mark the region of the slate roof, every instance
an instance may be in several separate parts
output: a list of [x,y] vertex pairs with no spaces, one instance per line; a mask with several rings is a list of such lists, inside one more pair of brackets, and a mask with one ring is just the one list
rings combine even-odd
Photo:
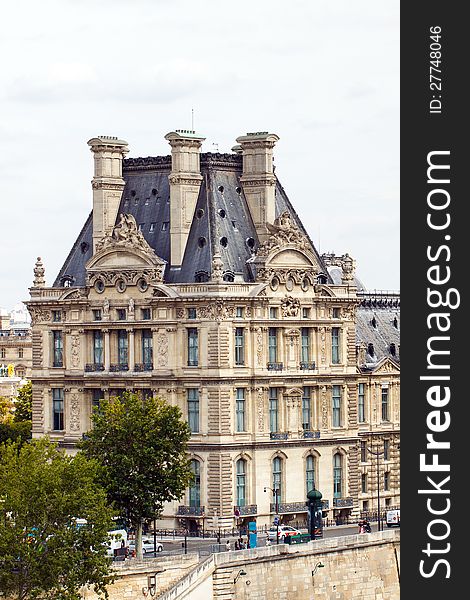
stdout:
[[[366,370],[371,370],[384,358],[389,358],[398,363],[400,362],[399,348],[400,344],[400,299],[398,294],[394,293],[381,292],[376,293],[360,293],[361,303],[357,311],[356,344],[365,343],[366,349],[365,364],[361,366]],[[370,343],[373,347],[373,355],[368,351]],[[391,344],[395,344],[395,356],[391,348]]]
[[[196,272],[205,272],[210,276],[212,259],[216,250],[220,252],[224,270],[233,274],[236,281],[252,281],[246,262],[260,245],[240,181],[242,173],[242,156],[238,154],[201,153],[201,173],[203,178],[181,268],[167,267],[164,277],[166,283],[185,283],[194,282]],[[158,256],[170,263],[170,188],[168,178],[171,171],[171,155],[161,157],[131,158],[123,160],[123,176],[125,184],[118,213],[129,213],[134,216],[146,240]],[[92,255],[92,212],[88,218],[55,281],[53,287],[61,287],[67,279],[70,286],[84,286],[86,277],[85,265]],[[310,241],[313,252],[326,274],[327,270],[281,185],[277,179],[275,194],[276,217],[286,210],[290,212],[294,221]]]

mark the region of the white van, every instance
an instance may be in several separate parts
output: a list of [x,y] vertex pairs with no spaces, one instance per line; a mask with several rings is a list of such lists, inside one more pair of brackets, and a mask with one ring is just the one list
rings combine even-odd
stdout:
[[391,510],[387,511],[386,516],[386,521],[387,527],[391,527],[393,526],[400,527],[400,509],[394,509],[396,510]]

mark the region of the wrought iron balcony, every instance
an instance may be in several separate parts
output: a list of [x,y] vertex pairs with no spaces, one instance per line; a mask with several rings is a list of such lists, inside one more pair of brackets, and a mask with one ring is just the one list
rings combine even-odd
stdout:
[[319,439],[320,437],[320,431],[303,430],[303,438],[308,438]]
[[270,439],[277,440],[287,440],[289,436],[290,435],[286,432],[271,432],[270,435]]
[[114,372],[127,371],[129,370],[128,364],[125,364],[115,363],[110,365],[110,372]]
[[136,363],[134,366],[134,371],[137,372],[141,372],[152,371],[153,367],[152,363]]
[[234,511],[235,515],[237,510],[238,511],[240,516],[251,515],[256,515],[258,512],[257,506],[255,503],[254,505],[236,506],[234,506]]
[[[280,514],[289,513],[294,513],[307,512],[308,508],[307,507],[306,500],[302,502],[279,503],[278,507],[278,511]],[[270,513],[276,513],[276,504],[271,502],[270,507]]]
[[269,362],[268,361],[267,366],[268,371],[282,371],[283,369],[283,363],[281,362]]
[[322,500],[322,510],[329,510],[329,500]]
[[300,370],[313,370],[316,368],[316,364],[315,361],[310,361],[312,362],[300,362]]
[[104,371],[104,365],[101,363],[89,363],[85,365],[85,372],[99,372]]
[[205,508],[204,506],[200,506],[196,507],[184,505],[180,505],[179,507],[178,505],[177,515],[180,516],[203,516],[205,512]]
[[346,498],[334,498],[333,501],[333,507],[336,508],[352,508],[353,506],[353,499],[352,497],[348,497]]

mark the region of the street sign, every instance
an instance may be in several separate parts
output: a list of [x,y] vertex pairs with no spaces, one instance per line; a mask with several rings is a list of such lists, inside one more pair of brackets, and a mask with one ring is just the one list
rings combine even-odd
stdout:
[[274,519],[273,523],[274,525],[278,525],[279,523],[279,518],[277,515]]

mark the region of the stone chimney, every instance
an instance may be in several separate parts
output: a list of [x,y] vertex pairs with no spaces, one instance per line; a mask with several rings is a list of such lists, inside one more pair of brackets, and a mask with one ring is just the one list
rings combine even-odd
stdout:
[[177,130],[166,134],[165,139],[170,143],[172,156],[172,170],[169,177],[170,187],[170,230],[171,266],[181,266],[197,201],[202,180],[200,169],[200,148],[205,138],[201,137],[191,130]]
[[87,141],[94,156],[94,174],[92,182],[93,194],[93,252],[95,252],[96,244],[103,236],[112,232],[116,220],[122,194],[125,184],[122,174],[122,160],[128,152],[127,142],[111,136],[100,136]]
[[241,151],[243,158],[243,170],[241,181],[254,224],[261,242],[265,240],[270,235],[266,223],[273,224],[275,219],[275,191],[276,179],[274,175],[273,160],[273,149],[275,144],[279,139],[278,135],[265,132],[248,133],[244,136],[238,137],[236,141],[240,145],[233,148],[237,152]]

